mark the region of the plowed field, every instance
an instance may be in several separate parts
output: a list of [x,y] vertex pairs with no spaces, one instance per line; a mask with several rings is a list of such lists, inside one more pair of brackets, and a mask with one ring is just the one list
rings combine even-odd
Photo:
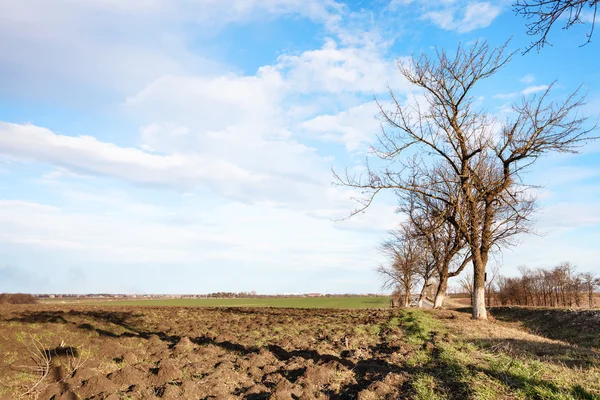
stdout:
[[35,305],[31,306],[5,306],[0,309],[0,398],[75,399],[299,399],[356,398],[361,399],[436,398],[597,398],[600,394],[600,365],[596,349],[586,349],[536,336],[496,322],[474,323],[464,314],[449,311],[296,309],[61,306]]

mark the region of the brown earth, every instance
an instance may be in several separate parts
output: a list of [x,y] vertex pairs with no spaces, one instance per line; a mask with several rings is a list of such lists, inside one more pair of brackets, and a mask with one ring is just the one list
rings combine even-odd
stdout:
[[533,334],[493,309],[494,321],[474,323],[467,313],[449,310],[444,311],[311,309],[140,307],[49,305],[0,305],[0,400],[23,398],[44,400],[189,399],[396,399],[400,398],[441,399],[488,398],[503,399],[526,398],[599,398],[600,394],[600,354],[594,345],[553,340]]
[[[42,399],[153,399],[157,398],[208,399],[243,398],[247,399],[342,398],[397,398],[405,378],[405,372],[389,362],[391,357],[401,358],[411,351],[410,347],[403,347],[401,329],[381,335],[380,324],[391,318],[391,310],[346,310],[157,308],[69,306],[68,310],[46,305],[14,306],[0,308],[0,349],[4,354],[0,364],[1,399],[11,399],[28,392],[30,397]],[[44,352],[50,360],[47,370],[41,369],[44,365]]]

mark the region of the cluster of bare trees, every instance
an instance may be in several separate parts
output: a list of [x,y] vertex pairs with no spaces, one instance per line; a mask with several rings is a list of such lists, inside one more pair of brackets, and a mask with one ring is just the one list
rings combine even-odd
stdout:
[[563,263],[551,269],[534,269],[520,268],[521,277],[499,277],[495,286],[495,296],[500,304],[507,305],[542,306],[551,307],[594,307],[594,292],[600,288],[600,278],[589,272],[579,274],[571,263]]
[[34,304],[38,302],[37,298],[31,294],[17,293],[0,293],[0,304]]
[[[491,254],[514,243],[514,236],[530,230],[530,217],[535,209],[535,199],[530,186],[523,181],[524,173],[538,159],[549,152],[573,152],[589,139],[586,119],[577,113],[584,100],[577,90],[559,102],[552,98],[552,87],[512,105],[512,112],[502,121],[480,109],[474,95],[478,83],[491,77],[509,62],[514,53],[506,53],[507,44],[492,49],[486,42],[479,42],[469,47],[460,46],[452,53],[437,49],[434,57],[423,55],[398,64],[400,72],[420,96],[402,100],[390,89],[390,107],[378,101],[382,126],[362,174],[334,174],[338,184],[360,190],[364,197],[358,199],[360,205],[351,215],[364,211],[380,191],[390,190],[396,193],[399,203],[398,211],[408,218],[393,239],[394,245],[386,245],[393,257],[394,270],[411,269],[415,259],[422,265],[432,262],[439,282],[436,304],[441,305],[448,279],[468,264],[472,265],[473,315],[474,319],[488,319],[485,307],[486,269]],[[415,248],[423,252],[423,256],[414,256],[411,251]]]
[[411,294],[415,293],[420,283],[418,304],[422,306],[428,288],[433,285],[432,281],[435,269],[435,261],[431,255],[426,249],[424,241],[412,230],[410,225],[404,224],[391,233],[391,238],[387,240],[381,245],[381,249],[388,257],[391,263],[387,266],[382,265],[377,268],[378,273],[383,277],[383,289],[392,289],[400,295],[403,307],[408,307],[412,300]]

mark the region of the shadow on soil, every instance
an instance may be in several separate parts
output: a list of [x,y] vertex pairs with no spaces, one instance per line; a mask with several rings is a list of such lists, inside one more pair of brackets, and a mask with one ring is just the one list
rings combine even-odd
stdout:
[[[494,319],[504,322],[518,323],[531,332],[544,337],[551,339],[564,341],[579,346],[600,350],[600,309],[578,309],[508,306],[487,308]],[[457,312],[472,313],[472,307],[455,308]]]
[[592,350],[584,349],[566,344],[552,343],[510,338],[496,338],[494,339],[481,339],[468,341],[484,350],[496,353],[500,352],[512,356],[522,356],[566,366],[570,368],[575,368],[586,369],[600,366],[600,354]]
[[[422,348],[429,356],[427,362],[419,366],[391,363],[385,360],[399,347],[390,347],[384,342],[368,348],[366,353],[373,356],[358,361],[352,360],[352,351],[342,351],[340,357],[308,349],[288,350],[274,344],[262,347],[270,352],[280,361],[287,361],[295,357],[311,360],[316,364],[336,362],[354,372],[354,382],[346,385],[334,393],[325,388],[322,393],[333,399],[355,399],[360,391],[364,390],[385,379],[388,374],[393,373],[401,375],[403,379],[397,383],[402,398],[409,398],[414,394],[417,377],[430,376],[436,381],[437,390],[450,399],[465,399],[473,396],[473,389],[468,378],[478,374],[483,374],[502,383],[506,388],[517,389],[529,393],[545,393],[566,394],[578,399],[595,399],[594,395],[579,386],[575,386],[568,392],[547,381],[525,377],[507,370],[497,371],[474,365],[465,365],[441,356],[437,334],[433,331],[424,342]],[[99,335],[112,338],[133,337],[148,339],[155,335],[167,343],[171,349],[181,340],[181,336],[167,334],[163,332],[145,330],[130,321],[142,315],[131,312],[79,311],[54,311],[24,312],[19,316],[6,320],[15,322],[71,324],[82,330],[96,331]],[[250,347],[229,341],[219,341],[206,335],[189,339],[197,345],[214,345],[231,352],[246,355],[260,352],[261,348],[254,346]],[[517,340],[480,340],[473,343],[486,350],[493,350],[502,343],[510,343],[511,347],[534,354],[540,353],[533,344]],[[110,323],[123,328],[126,332],[116,334],[88,323],[78,323],[69,319],[82,318],[90,318],[101,324]],[[298,368],[290,370],[282,369],[274,371],[293,383],[304,374],[307,368]],[[558,355],[565,352],[568,347],[555,344],[549,344],[543,348],[546,353]],[[408,323],[403,328],[409,335],[426,335],[417,323]],[[270,392],[245,395],[241,392],[235,394],[247,399],[266,399],[270,397]],[[222,312],[248,314],[257,314],[256,310],[236,308],[218,310]],[[580,367],[588,364],[576,364],[582,360],[571,360],[574,366]],[[471,310],[466,308],[457,311],[467,312]],[[564,358],[559,361],[567,364]],[[503,348],[495,349],[506,352]]]

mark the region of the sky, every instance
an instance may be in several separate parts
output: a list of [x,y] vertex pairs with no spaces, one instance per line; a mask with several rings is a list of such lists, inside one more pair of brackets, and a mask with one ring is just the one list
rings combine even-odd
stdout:
[[[415,0],[370,1],[302,0],[0,0],[0,292],[71,293],[204,293],[220,291],[256,291],[260,293],[380,293],[381,281],[373,269],[386,261],[376,247],[400,220],[393,195],[380,195],[365,213],[340,222],[356,206],[351,189],[334,186],[332,170],[359,170],[380,127],[373,97],[385,98],[388,85],[404,100],[414,92],[397,70],[397,62],[408,57],[485,39],[494,47],[511,38],[510,50],[524,50],[533,38],[526,36],[526,20],[514,14],[509,1]],[[504,275],[516,275],[520,265],[548,268],[568,260],[582,271],[600,271],[600,145],[594,142],[581,149],[581,154],[550,155],[539,160],[526,176],[526,182],[539,185],[539,211],[535,217],[537,235],[519,237],[520,244],[495,259]],[[583,47],[589,25],[563,31],[559,26],[548,36],[552,45],[523,55],[518,51],[510,64],[475,89],[479,105],[495,118],[506,118],[511,102],[540,91],[556,80],[553,94],[558,100],[581,86],[589,101],[581,111],[595,121],[600,115],[600,53],[596,38]]]

